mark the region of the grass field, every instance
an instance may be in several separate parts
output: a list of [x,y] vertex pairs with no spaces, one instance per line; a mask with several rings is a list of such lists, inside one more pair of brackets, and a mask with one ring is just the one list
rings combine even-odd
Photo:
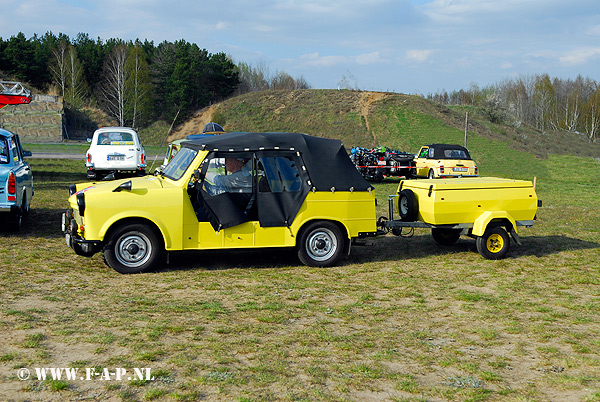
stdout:
[[[291,251],[171,253],[170,264],[153,273],[124,276],[105,266],[101,253],[90,259],[76,256],[65,244],[59,228],[69,184],[86,180],[80,161],[30,160],[36,182],[31,214],[20,234],[2,232],[0,248],[0,400],[29,401],[197,401],[600,401],[600,162],[596,159],[552,155],[546,160],[527,160],[517,167],[520,176],[538,172],[538,194],[544,205],[533,228],[521,231],[523,247],[513,246],[506,260],[486,261],[475,251],[475,241],[465,238],[449,249],[438,247],[425,230],[408,239],[387,236],[374,239],[371,246],[355,247],[350,257],[337,267],[322,269],[301,266]],[[98,372],[150,367],[154,380],[99,378],[89,381],[78,378],[91,368]],[[34,370],[42,367],[78,368],[80,373],[75,380],[37,380]],[[398,182],[391,180],[376,185],[380,216],[385,214],[387,195],[394,193]],[[27,368],[33,375],[27,380],[19,380],[18,369]],[[506,174],[503,167],[492,174]]]

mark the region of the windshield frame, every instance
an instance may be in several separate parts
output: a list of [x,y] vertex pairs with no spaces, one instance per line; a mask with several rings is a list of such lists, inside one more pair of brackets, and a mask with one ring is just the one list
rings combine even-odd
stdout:
[[185,174],[189,170],[190,166],[195,159],[199,152],[191,148],[182,147],[172,159],[168,163],[161,171],[161,175],[171,180],[176,181],[180,180]]

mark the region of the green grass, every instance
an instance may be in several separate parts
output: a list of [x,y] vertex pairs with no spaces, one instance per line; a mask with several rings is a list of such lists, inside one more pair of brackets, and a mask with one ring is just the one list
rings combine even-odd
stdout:
[[[36,191],[30,216],[20,234],[1,232],[0,309],[2,348],[0,355],[1,381],[11,386],[0,389],[0,399],[29,400],[80,399],[92,394],[102,394],[104,399],[167,401],[215,400],[360,401],[381,398],[397,401],[502,401],[599,400],[600,390],[600,229],[600,162],[594,158],[552,155],[538,159],[499,142],[487,151],[479,151],[486,174],[537,179],[538,194],[544,205],[533,228],[521,230],[523,247],[512,246],[507,260],[485,261],[475,250],[474,241],[465,237],[452,247],[437,247],[426,230],[419,230],[409,239],[386,236],[372,240],[370,246],[353,248],[351,256],[336,267],[323,269],[304,267],[288,251],[208,252],[171,253],[170,264],[152,273],[127,276],[118,274],[104,264],[101,253],[91,258],[77,257],[65,244],[59,230],[61,213],[66,206],[67,185],[85,180],[85,173],[79,161],[31,159]],[[150,367],[155,378],[151,381],[92,382],[69,381],[40,383],[34,379],[22,382],[15,377],[18,368],[55,367],[111,367]],[[389,178],[376,186],[379,215],[387,215],[387,195],[395,193],[398,182]],[[434,131],[437,121],[407,112],[399,114],[398,121],[416,121]],[[510,163],[502,164],[494,152],[505,152]]]

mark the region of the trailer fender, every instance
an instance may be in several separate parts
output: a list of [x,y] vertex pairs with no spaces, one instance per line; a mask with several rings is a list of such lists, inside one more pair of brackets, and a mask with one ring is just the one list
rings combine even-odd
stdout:
[[510,232],[514,230],[516,234],[517,226],[515,219],[509,214],[505,211],[487,211],[483,213],[475,220],[472,231],[472,234],[476,236],[482,236],[490,223],[491,221],[505,220],[509,222],[512,227],[506,230]]

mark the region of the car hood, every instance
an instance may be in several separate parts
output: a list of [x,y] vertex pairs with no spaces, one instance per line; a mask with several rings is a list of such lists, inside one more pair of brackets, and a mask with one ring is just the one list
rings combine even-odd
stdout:
[[144,192],[154,188],[160,188],[164,187],[164,180],[158,176],[149,176],[138,177],[134,177],[116,180],[80,183],[76,185],[76,193],[86,193],[95,194],[124,191],[139,192]]

